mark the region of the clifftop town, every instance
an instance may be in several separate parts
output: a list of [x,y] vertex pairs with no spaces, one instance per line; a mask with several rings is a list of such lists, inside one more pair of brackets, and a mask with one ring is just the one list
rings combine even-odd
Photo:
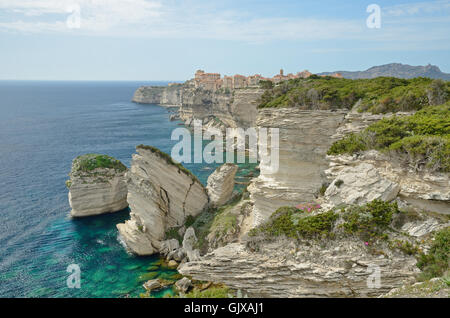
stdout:
[[[228,90],[258,86],[260,81],[270,81],[276,84],[283,81],[299,78],[307,78],[314,74],[306,70],[294,74],[290,73],[285,76],[282,68],[279,73],[271,78],[264,77],[259,74],[249,76],[245,76],[237,74],[232,76],[224,76],[222,79],[220,73],[206,73],[202,70],[197,70],[194,79],[187,82],[193,82],[195,88],[202,88],[208,90],[229,89]],[[328,76],[339,78],[342,78],[341,73],[334,73]]]

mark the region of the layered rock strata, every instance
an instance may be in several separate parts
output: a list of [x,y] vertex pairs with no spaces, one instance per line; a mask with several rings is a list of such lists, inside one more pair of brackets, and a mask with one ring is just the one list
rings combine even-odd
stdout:
[[[120,161],[105,155],[90,154],[77,157],[73,161],[69,179],[66,183],[69,189],[68,197],[70,206],[72,209],[70,213],[72,217],[81,217],[114,212],[127,208],[127,186],[125,178],[126,168]],[[97,160],[104,160],[103,165],[99,165]]]
[[404,165],[394,157],[371,150],[358,155],[350,156],[329,156],[330,166],[325,172],[326,176],[333,181],[325,193],[325,199],[334,206],[344,203],[363,203],[377,198],[389,201],[397,197],[407,205],[415,209],[450,214],[450,173],[423,171],[416,171]]
[[133,155],[130,171],[127,175],[128,193],[128,200],[131,209],[130,220],[116,226],[126,245],[135,253],[141,255],[149,255],[159,251],[166,232],[170,228],[182,226],[187,216],[195,216],[202,212],[208,204],[208,196],[205,188],[192,174],[181,165],[176,163],[166,154],[153,147],[141,145],[137,147],[137,154]]
[[[294,206],[298,204],[313,201],[326,178],[323,172],[327,167],[326,153],[332,142],[331,136],[335,134],[336,130],[344,118],[346,111],[335,111],[303,110],[291,108],[276,109],[260,109],[256,123],[259,128],[279,128],[279,149],[274,148],[274,151],[279,151],[279,169],[274,173],[267,173],[265,167],[261,164],[261,172],[258,178],[252,180],[248,188],[251,199],[254,203],[253,215],[254,225],[262,224],[280,206]],[[269,146],[269,156],[272,151]]]

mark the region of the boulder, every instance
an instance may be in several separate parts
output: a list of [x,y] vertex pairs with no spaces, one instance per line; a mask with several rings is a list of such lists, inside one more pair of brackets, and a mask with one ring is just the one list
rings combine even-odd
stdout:
[[144,283],[143,286],[147,291],[152,291],[156,289],[160,289],[162,286],[162,285],[159,279],[152,279],[154,280],[150,280]]
[[170,254],[172,252],[178,249],[179,249],[179,244],[178,240],[174,239],[169,239],[171,240],[166,240],[161,243],[159,253],[165,256],[166,256]]
[[127,169],[120,161],[107,155],[95,154],[88,154],[77,157],[73,161],[71,171],[69,175],[71,179],[66,182],[69,192],[68,197],[71,208],[71,216],[76,217],[81,217],[95,215],[120,211],[128,207],[127,198],[127,186],[125,176]]
[[378,199],[385,201],[393,200],[397,195],[400,189],[398,184],[380,175],[377,169],[371,164],[364,162],[351,167],[347,167],[341,170],[325,192],[325,197],[328,202],[335,206],[342,204],[356,204],[360,205]]
[[182,245],[188,261],[194,261],[200,259],[200,254],[198,249],[194,249],[197,242],[197,238],[195,234],[195,230],[191,227],[190,227],[186,230]]
[[207,189],[210,200],[210,204],[213,206],[220,206],[224,204],[230,200],[232,196],[235,183],[235,175],[238,169],[237,165],[227,163],[223,165],[218,168],[208,177],[206,190]]
[[185,277],[179,280],[175,283],[175,288],[176,286],[177,290],[183,293],[186,293],[189,289],[191,286],[191,280],[189,280],[189,279]]

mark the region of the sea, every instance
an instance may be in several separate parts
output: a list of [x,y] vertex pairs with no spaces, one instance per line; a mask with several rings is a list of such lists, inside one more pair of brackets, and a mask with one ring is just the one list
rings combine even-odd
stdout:
[[[141,284],[150,279],[161,278],[175,281],[180,276],[175,270],[165,267],[158,255],[143,257],[136,256],[126,250],[119,237],[116,225],[129,218],[129,209],[115,213],[76,219],[70,217],[68,190],[65,185],[73,158],[79,155],[89,153],[107,154],[120,160],[129,167],[136,146],[140,144],[152,145],[170,154],[173,145],[179,141],[171,140],[172,130],[183,126],[182,122],[169,120],[171,110],[157,105],[144,105],[131,102],[134,91],[141,85],[167,85],[167,82],[105,82],[49,81],[0,81],[0,297],[91,297],[95,298],[116,297],[138,297],[145,291]],[[208,177],[219,164],[183,164],[205,184]],[[80,288],[67,283],[73,273],[70,269],[73,263],[80,268]],[[241,164],[237,178],[245,181],[245,176],[251,173],[255,164]],[[150,297],[163,297],[174,294],[172,287],[152,293]]]

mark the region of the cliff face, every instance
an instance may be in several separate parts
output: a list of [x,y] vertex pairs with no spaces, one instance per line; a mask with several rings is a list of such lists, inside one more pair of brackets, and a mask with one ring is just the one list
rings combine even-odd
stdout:
[[69,189],[68,197],[71,208],[71,216],[76,217],[81,217],[119,211],[128,207],[127,198],[127,186],[125,180],[126,167],[121,164],[119,169],[103,167],[99,167],[88,170],[79,169],[79,165],[82,160],[95,160],[96,155],[86,155],[78,157],[73,161],[71,173],[69,174],[70,178],[66,183]]
[[137,103],[148,104],[156,104],[164,106],[180,106],[182,102],[182,98],[184,89],[182,85],[175,85],[166,87],[162,86],[143,86],[138,88],[134,94],[132,101]]
[[137,153],[133,157],[130,171],[127,175],[128,193],[128,199],[131,210],[131,219],[122,224],[118,224],[117,227],[127,246],[135,253],[141,255],[148,255],[158,252],[161,242],[164,238],[166,231],[170,228],[183,225],[187,216],[195,216],[202,212],[208,203],[208,197],[205,188],[195,177],[178,165],[172,163],[167,155],[161,153],[157,149],[145,146],[137,146]]
[[135,93],[133,97],[133,102],[148,104],[158,104],[164,106],[178,106],[180,119],[184,121],[189,126],[192,124],[194,119],[202,120],[205,126],[222,128],[231,127],[254,127],[257,115],[257,101],[264,91],[258,88],[238,89],[226,92],[223,90],[213,91],[201,89],[196,89],[188,84],[165,87],[158,87],[144,86],[139,88]]
[[327,167],[326,153],[332,142],[331,136],[335,134],[337,128],[344,118],[346,111],[309,111],[290,108],[280,109],[260,109],[258,115],[256,123],[258,127],[279,128],[279,167],[278,172],[268,175],[262,165],[260,176],[252,181],[248,189],[254,204],[253,216],[254,226],[262,223],[278,208],[284,206],[295,206],[301,203],[313,202],[326,178],[323,172]]

